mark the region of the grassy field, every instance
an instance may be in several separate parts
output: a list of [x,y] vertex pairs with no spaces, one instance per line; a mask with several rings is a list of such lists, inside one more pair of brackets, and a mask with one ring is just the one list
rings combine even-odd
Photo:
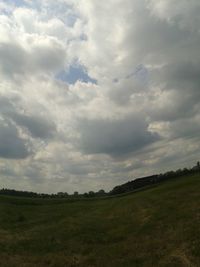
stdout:
[[104,199],[80,200],[48,200],[7,197],[0,196],[0,267],[44,267],[48,266],[55,267],[125,267],[162,266],[169,267],[200,266],[200,175],[193,175],[169,181],[146,190],[124,196]]

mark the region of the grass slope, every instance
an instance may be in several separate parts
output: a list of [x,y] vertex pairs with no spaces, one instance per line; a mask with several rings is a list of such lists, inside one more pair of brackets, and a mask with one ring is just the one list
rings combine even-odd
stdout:
[[193,175],[169,181],[153,188],[120,197],[103,199],[70,201],[66,200],[45,200],[8,197],[0,196],[0,267],[28,267],[39,266],[44,267],[48,266],[55,267],[90,267],[94,266],[105,267],[163,266],[168,267],[200,266],[200,175]]

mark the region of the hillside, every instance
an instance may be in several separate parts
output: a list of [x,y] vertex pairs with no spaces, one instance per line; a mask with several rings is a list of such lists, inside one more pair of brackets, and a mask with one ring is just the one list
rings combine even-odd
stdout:
[[170,266],[200,266],[200,175],[196,174],[171,180],[142,191],[122,196],[100,199],[67,200],[61,199],[34,199],[0,196],[0,267],[30,267],[39,266],[44,267],[48,266],[55,267],[103,267],[131,267],[136,266],[141,267]]

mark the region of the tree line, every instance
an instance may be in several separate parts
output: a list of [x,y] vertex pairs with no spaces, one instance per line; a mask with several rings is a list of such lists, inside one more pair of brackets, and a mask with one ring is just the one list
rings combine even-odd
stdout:
[[76,190],[73,194],[69,194],[66,192],[59,192],[55,194],[37,193],[36,192],[24,191],[17,190],[4,188],[0,189],[0,195],[5,195],[21,197],[40,198],[85,198],[102,197],[116,195],[130,192],[152,185],[157,184],[170,179],[186,175],[195,173],[200,172],[200,162],[198,161],[196,165],[190,169],[186,168],[182,169],[179,169],[175,171],[169,171],[165,173],[148,176],[143,177],[134,179],[128,182],[121,185],[115,186],[111,191],[107,192],[106,192],[102,189],[96,192],[92,191],[91,191],[81,194],[77,191]]

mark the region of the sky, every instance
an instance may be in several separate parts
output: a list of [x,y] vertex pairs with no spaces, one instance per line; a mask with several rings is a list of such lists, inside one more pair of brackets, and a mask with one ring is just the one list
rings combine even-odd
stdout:
[[82,192],[103,190],[109,191],[115,186],[135,178],[185,167],[192,167],[200,158],[200,18],[200,0],[181,1],[167,0],[57,0],[0,0],[0,188],[8,188],[49,193],[55,193],[61,191],[71,193],[75,191]]

